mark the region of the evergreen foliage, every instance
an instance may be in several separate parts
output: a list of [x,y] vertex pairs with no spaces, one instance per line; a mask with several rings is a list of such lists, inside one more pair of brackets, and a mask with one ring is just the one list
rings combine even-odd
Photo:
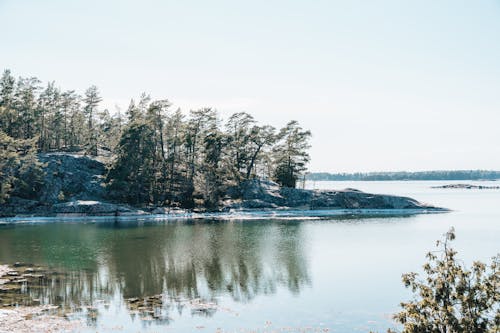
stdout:
[[144,92],[137,101],[131,100],[123,118],[119,109],[113,113],[99,108],[102,98],[97,86],[90,86],[81,96],[72,90],[63,91],[54,82],[50,82],[43,88],[36,77],[14,79],[9,70],[5,70],[0,80],[0,142],[5,148],[0,154],[0,163],[2,182],[0,200],[7,200],[9,194],[28,198],[35,193],[44,178],[35,153],[70,151],[79,151],[92,156],[103,154],[112,156],[107,179],[109,193],[115,200],[137,205],[165,205],[192,208],[196,206],[216,208],[229,189],[255,177],[274,179],[284,186],[294,187],[299,176],[307,169],[310,132],[302,129],[296,121],[292,121],[279,131],[268,125],[260,125],[250,114],[243,112],[235,113],[224,123],[215,109],[207,108],[192,110],[186,115],[179,109],[173,111],[171,102],[165,99],[153,100]]
[[469,269],[456,257],[457,253],[448,244],[456,238],[453,228],[445,235],[444,241],[437,241],[437,246],[442,248],[436,252],[428,252],[427,257],[428,261],[423,267],[426,276],[422,280],[416,272],[403,275],[403,281],[406,287],[411,289],[415,296],[413,300],[401,303],[402,311],[395,315],[395,320],[403,325],[403,333],[488,333],[499,332],[500,328],[500,255],[495,256],[489,266],[476,260]]
[[26,199],[34,198],[38,193],[43,183],[43,175],[42,164],[37,160],[35,152],[35,139],[27,140],[21,139],[15,140],[0,130],[0,204],[4,203],[12,195]]
[[274,176],[278,183],[283,186],[294,188],[300,174],[306,170],[306,166],[310,158],[307,151],[310,147],[309,143],[309,139],[311,135],[310,131],[304,131],[299,125],[297,121],[290,121],[278,134],[278,144],[274,147],[274,151],[276,158],[276,166]]

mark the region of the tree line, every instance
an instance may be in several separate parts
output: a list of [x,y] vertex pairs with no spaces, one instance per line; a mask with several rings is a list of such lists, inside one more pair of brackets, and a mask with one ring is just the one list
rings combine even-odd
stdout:
[[493,180],[500,179],[500,171],[476,170],[455,170],[451,171],[432,171],[410,172],[405,171],[395,172],[380,172],[358,173],[334,173],[318,172],[307,174],[306,179],[314,181],[394,181],[417,180]]
[[5,200],[12,194],[22,197],[34,197],[43,179],[42,166],[36,159],[37,154],[57,151],[82,152],[92,157],[106,153],[112,156],[106,181],[110,196],[115,199],[133,204],[176,205],[193,208],[198,203],[214,208],[229,188],[237,188],[247,181],[256,178],[265,178],[275,180],[282,186],[295,187],[297,181],[304,172],[310,158],[308,154],[310,131],[303,129],[297,121],[291,121],[279,130],[271,126],[258,123],[253,116],[245,112],[237,112],[224,121],[214,108],[203,108],[186,113],[174,108],[168,99],[153,100],[149,95],[144,93],[136,100],[132,99],[124,114],[119,108],[114,112],[98,107],[102,100],[97,86],[91,86],[81,95],[73,90],[61,90],[53,81],[43,85],[36,77],[14,77],[9,70],[5,70],[0,80],[0,145],[4,148],[0,154],[0,175],[2,182],[0,201]]

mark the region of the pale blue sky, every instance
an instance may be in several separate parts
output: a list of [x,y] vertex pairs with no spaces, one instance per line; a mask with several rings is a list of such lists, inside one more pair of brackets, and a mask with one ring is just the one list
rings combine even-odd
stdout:
[[311,171],[348,171],[452,169],[500,169],[500,0],[338,1],[259,1],[58,1],[0,0],[0,68],[10,68],[16,76],[35,75],[44,81],[55,80],[62,88],[82,91],[91,84],[97,84],[105,98],[104,106],[113,107],[116,103],[125,108],[131,98],[146,90],[155,98],[167,98],[185,111],[203,106],[216,107],[224,117],[235,111],[247,111],[263,122],[280,127],[293,118],[313,132]]

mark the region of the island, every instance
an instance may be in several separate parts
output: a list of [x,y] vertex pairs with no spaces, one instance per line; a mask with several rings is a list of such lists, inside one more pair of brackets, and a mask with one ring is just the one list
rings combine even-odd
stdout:
[[106,184],[106,163],[101,159],[82,154],[60,153],[49,153],[37,155],[43,166],[44,179],[36,197],[29,199],[12,196],[9,201],[0,206],[0,215],[4,217],[24,217],[37,216],[65,218],[95,216],[155,216],[162,215],[173,218],[212,217],[224,218],[237,215],[241,218],[292,216],[310,216],[325,217],[335,215],[355,214],[360,215],[367,214],[371,215],[379,213],[384,215],[441,212],[448,210],[419,202],[411,198],[398,196],[366,193],[355,189],[329,190],[313,190],[285,187],[269,179],[253,179],[247,180],[238,185],[228,187],[214,208],[209,209],[202,205],[187,208],[178,206],[138,205],[125,204],[115,200],[116,193],[111,193]]
[[500,189],[500,186],[488,186],[482,185],[462,184],[446,184],[448,185],[433,186],[430,188],[441,189]]
[[271,125],[259,123],[253,116],[245,112],[236,112],[224,120],[215,108],[204,107],[184,113],[167,99],[153,99],[146,92],[137,99],[132,99],[124,114],[119,109],[114,112],[99,107],[103,100],[97,87],[92,85],[81,95],[72,90],[63,90],[50,81],[43,90],[39,80],[33,77],[17,79],[6,69],[0,79],[0,188],[0,218],[115,216],[162,216],[172,218],[212,217],[217,218],[250,218],[275,216],[326,216],[348,214],[407,214],[445,211],[444,209],[421,203],[410,198],[366,193],[353,189],[321,191],[296,188],[300,180],[305,181],[310,157],[309,153],[311,132],[302,128],[296,120],[288,120],[284,126],[278,129]]

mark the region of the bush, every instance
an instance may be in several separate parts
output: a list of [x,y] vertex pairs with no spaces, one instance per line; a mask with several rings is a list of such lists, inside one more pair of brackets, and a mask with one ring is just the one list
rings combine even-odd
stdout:
[[468,270],[456,257],[456,252],[448,244],[456,238],[453,228],[444,235],[444,240],[436,243],[441,250],[427,253],[428,262],[423,266],[426,277],[421,279],[417,273],[404,274],[402,280],[406,287],[411,289],[414,294],[414,300],[401,303],[402,311],[395,315],[394,319],[403,325],[403,333],[486,333],[500,332],[500,255],[495,256],[489,265],[475,261]]

